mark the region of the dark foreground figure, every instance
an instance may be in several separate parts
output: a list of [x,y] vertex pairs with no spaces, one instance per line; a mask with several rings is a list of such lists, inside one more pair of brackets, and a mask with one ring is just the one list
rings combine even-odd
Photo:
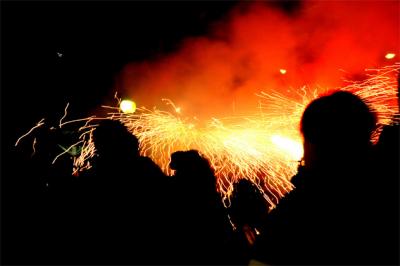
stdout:
[[156,240],[162,239],[162,229],[161,225],[164,215],[162,215],[163,205],[162,188],[166,178],[158,166],[148,158],[139,155],[139,141],[118,121],[106,120],[101,122],[93,133],[93,140],[95,144],[97,156],[93,163],[93,170],[91,174],[82,178],[82,183],[79,189],[80,202],[76,205],[78,213],[72,216],[82,217],[78,239],[77,260],[83,263],[106,264],[138,264],[157,263],[163,256],[154,256],[152,251],[161,249],[161,242]]
[[170,167],[176,171],[172,179],[173,194],[171,198],[171,211],[173,224],[170,228],[174,235],[170,244],[180,253],[172,259],[172,264],[194,265],[210,265],[231,264],[235,263],[236,254],[230,254],[231,246],[232,227],[229,222],[226,210],[223,205],[221,197],[217,189],[216,178],[208,160],[203,157],[195,150],[172,153]]
[[373,149],[369,139],[375,124],[375,118],[368,108],[358,97],[346,92],[338,92],[315,100],[306,108],[301,120],[301,131],[304,137],[304,161],[297,174],[292,180],[296,188],[283,199],[271,213],[266,223],[263,236],[256,244],[253,258],[268,264],[305,264],[309,265],[336,264],[358,265],[383,264],[398,264],[398,213],[398,186],[393,188],[395,177],[380,169],[380,165],[374,161]]

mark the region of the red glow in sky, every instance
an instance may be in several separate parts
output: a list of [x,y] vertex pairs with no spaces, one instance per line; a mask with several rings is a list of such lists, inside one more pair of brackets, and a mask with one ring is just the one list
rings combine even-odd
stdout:
[[[210,35],[185,39],[176,51],[153,60],[128,64],[121,73],[123,93],[136,101],[138,105],[147,107],[162,106],[161,98],[170,98],[185,114],[203,117],[243,114],[254,111],[257,105],[257,98],[254,94],[261,91],[277,90],[288,94],[304,85],[334,88],[343,84],[342,77],[351,79],[364,72],[365,68],[383,66],[387,61],[384,56],[390,51],[397,51],[400,46],[400,12],[400,1],[311,1],[304,3],[295,13],[289,14],[270,6],[265,2],[259,2],[237,6],[221,21],[210,26]],[[284,75],[279,71],[283,68],[287,71]]]

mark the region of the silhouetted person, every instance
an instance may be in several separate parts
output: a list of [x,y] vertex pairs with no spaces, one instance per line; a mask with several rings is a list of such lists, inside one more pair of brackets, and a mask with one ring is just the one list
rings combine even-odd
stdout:
[[379,199],[375,197],[374,183],[382,181],[379,177],[374,175],[374,165],[371,154],[372,148],[370,137],[375,125],[375,117],[364,102],[356,96],[348,92],[340,91],[317,99],[309,104],[303,114],[301,121],[301,129],[304,139],[304,160],[299,172],[292,180],[296,188],[280,201],[276,209],[269,214],[262,238],[256,245],[254,259],[271,264],[383,264],[392,262],[382,251],[387,244],[380,236],[379,229],[380,224],[376,224],[380,219],[376,210],[380,208]]
[[173,199],[175,208],[173,212],[174,216],[172,218],[175,222],[174,226],[175,230],[175,236],[173,240],[178,253],[173,262],[175,264],[224,264],[228,263],[226,255],[229,233],[231,229],[225,208],[222,203],[222,199],[217,190],[216,181],[213,171],[207,159],[203,158],[196,150],[174,152],[171,156],[170,168],[176,171],[173,179],[175,191]]
[[162,207],[162,190],[165,177],[158,166],[148,158],[139,155],[139,143],[137,138],[129,132],[123,124],[114,120],[102,120],[92,134],[96,150],[96,157],[93,163],[93,170],[91,175],[81,177],[82,185],[81,195],[82,203],[79,207],[81,217],[76,217],[81,225],[80,236],[76,237],[80,248],[77,252],[83,257],[78,263],[113,264],[155,264],[162,263],[156,260],[160,257],[154,256],[161,248],[158,239],[163,237],[159,234],[163,216],[159,212]]
[[400,185],[399,181],[400,177],[400,159],[399,155],[400,149],[400,124],[393,124],[384,127],[378,142],[375,146],[375,156],[378,167],[377,178],[375,185],[375,194],[381,204],[376,211],[376,215],[380,219],[376,224],[380,229],[379,233],[385,245],[381,246],[380,252],[386,256],[388,262],[398,265],[400,263],[399,252],[400,247],[399,243],[400,237],[400,221],[399,217],[400,213]]
[[[380,234],[387,244],[382,249],[393,264],[399,264],[400,262],[398,250],[400,249],[400,234],[399,229],[400,225],[399,216],[400,208],[399,204],[400,200],[399,190],[400,168],[400,126],[399,122],[400,110],[398,110],[396,119],[389,125],[384,126],[375,147],[375,157],[378,164],[379,170],[377,174],[382,182],[375,184],[378,197],[382,203],[380,208],[378,210],[378,214],[381,218],[380,228],[381,226]],[[398,74],[398,104],[400,104],[399,90],[400,88],[400,71]]]
[[233,194],[231,198],[231,204],[229,210],[231,220],[235,226],[236,245],[235,254],[240,255],[238,263],[248,264],[250,257],[250,251],[255,241],[259,234],[263,223],[268,213],[268,206],[267,202],[264,198],[261,191],[253,184],[248,180],[242,179],[234,184]]

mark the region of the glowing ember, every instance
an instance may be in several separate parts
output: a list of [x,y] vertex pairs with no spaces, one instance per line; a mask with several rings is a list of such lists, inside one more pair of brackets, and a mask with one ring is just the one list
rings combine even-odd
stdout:
[[396,55],[393,53],[387,53],[385,56],[386,59],[393,59]]
[[136,110],[136,103],[130,100],[122,100],[120,104],[120,108],[123,113],[134,113]]
[[285,69],[280,69],[280,73],[283,75],[286,74],[287,70]]

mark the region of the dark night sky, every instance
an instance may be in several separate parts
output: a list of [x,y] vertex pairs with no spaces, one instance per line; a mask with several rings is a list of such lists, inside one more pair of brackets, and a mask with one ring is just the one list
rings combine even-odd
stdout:
[[[71,116],[74,111],[81,116],[85,115],[100,104],[104,98],[109,96],[113,86],[115,77],[124,65],[133,61],[147,59],[173,50],[183,37],[204,34],[209,23],[219,18],[236,3],[232,2],[116,2],[2,2],[2,124],[13,124],[12,127],[19,128],[12,132],[20,134],[41,118],[53,115],[59,117],[55,112],[62,112],[66,102],[71,102]],[[62,58],[56,54],[61,52]]]
[[[88,116],[116,91],[114,86],[117,75],[126,63],[149,59],[174,51],[185,37],[205,35],[211,24],[223,18],[233,6],[237,5],[238,1],[147,1],[127,1],[115,2],[105,1],[71,2],[53,1],[1,1],[1,60],[2,64],[1,87],[2,159],[6,157],[16,139],[43,117],[53,125],[61,118],[66,102],[70,103],[69,118],[80,118]],[[298,2],[275,1],[271,3],[286,9],[295,9]]]

